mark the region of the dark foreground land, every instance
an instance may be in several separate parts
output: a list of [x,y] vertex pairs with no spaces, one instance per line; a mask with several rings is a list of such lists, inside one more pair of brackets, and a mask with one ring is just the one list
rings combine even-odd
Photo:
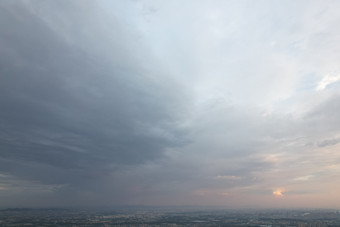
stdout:
[[80,226],[143,226],[163,227],[168,226],[263,226],[261,227],[270,226],[294,226],[303,227],[340,226],[340,213],[336,210],[214,210],[210,209],[206,210],[171,209],[122,209],[88,210],[62,209],[2,209],[0,212],[0,226],[67,226],[71,227]]

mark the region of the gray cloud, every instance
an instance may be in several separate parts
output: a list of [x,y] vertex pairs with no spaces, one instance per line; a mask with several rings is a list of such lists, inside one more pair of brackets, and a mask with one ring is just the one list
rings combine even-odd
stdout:
[[[183,143],[182,133],[177,126],[178,113],[177,109],[181,104],[180,100],[185,98],[180,89],[171,79],[159,74],[159,72],[147,70],[132,57],[128,55],[128,43],[114,40],[106,44],[111,48],[102,54],[91,50],[94,46],[84,49],[83,45],[99,44],[105,46],[106,38],[86,33],[78,46],[78,40],[72,40],[75,45],[56,32],[59,21],[56,17],[56,27],[44,21],[46,2],[34,1],[28,3],[5,1],[1,3],[1,45],[4,50],[1,55],[1,81],[0,85],[1,123],[1,150],[0,171],[29,180],[33,180],[48,184],[64,184],[77,185],[89,178],[95,178],[115,170],[116,166],[140,164],[146,161],[161,157],[166,148],[177,146]],[[84,12],[79,12],[75,15],[67,10],[83,8],[67,1],[62,1],[57,4],[57,12],[61,12],[62,19],[78,22],[84,20],[89,20]],[[89,33],[99,31],[105,33],[105,30],[100,30],[100,18],[94,18],[89,27]],[[113,22],[110,29],[129,40],[129,35]],[[113,55],[116,59],[112,64],[107,57]],[[81,24],[80,30],[86,29],[87,24]],[[175,94],[171,92],[172,88],[178,90]],[[43,10],[41,16],[36,12]],[[153,58],[146,55],[145,58]]]
[[314,192],[329,195],[332,187],[336,188],[338,183],[331,180],[337,178],[340,158],[337,154],[339,133],[339,95],[337,83],[317,89],[322,80],[329,83],[328,72],[332,71],[335,79],[338,55],[335,36],[339,19],[336,7],[329,2],[322,6],[316,2],[305,7],[305,2],[288,1],[279,4],[270,2],[199,2],[107,1],[88,2],[80,1],[8,1],[0,2],[0,196],[3,206],[22,206],[155,205],[221,205],[238,206],[255,204],[259,201],[267,206],[276,205],[272,192],[280,189],[293,205],[310,203],[294,197],[305,194],[311,197]]
[[340,141],[340,139],[331,139],[329,140],[325,140],[318,143],[318,146],[321,147],[330,146],[338,144]]

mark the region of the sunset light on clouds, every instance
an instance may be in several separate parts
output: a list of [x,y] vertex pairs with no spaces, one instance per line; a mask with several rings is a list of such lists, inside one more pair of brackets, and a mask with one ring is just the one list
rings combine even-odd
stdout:
[[151,0],[97,1],[65,0],[52,1],[28,0],[1,0],[0,6],[0,200],[3,207],[125,206],[130,205],[155,206],[219,206],[236,208],[243,207],[310,207],[332,208],[340,206],[340,48],[340,1],[270,0],[252,1],[244,0],[208,1],[184,0],[157,1]]
[[273,191],[273,195],[278,197],[282,197],[284,194],[283,195],[283,190],[278,189],[278,190]]

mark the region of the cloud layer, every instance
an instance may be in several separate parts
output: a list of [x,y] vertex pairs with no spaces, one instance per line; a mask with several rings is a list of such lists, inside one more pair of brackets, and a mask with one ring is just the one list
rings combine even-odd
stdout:
[[309,207],[313,206],[334,207],[340,202],[335,192],[340,188],[339,175],[340,102],[338,71],[339,4],[332,1],[321,2],[289,1],[215,1],[209,2],[183,1],[160,2],[156,1],[56,1],[8,1],[0,2],[0,107],[0,198],[3,206],[75,206],[130,205],[214,205],[230,207],[251,207],[258,206],[269,207]]

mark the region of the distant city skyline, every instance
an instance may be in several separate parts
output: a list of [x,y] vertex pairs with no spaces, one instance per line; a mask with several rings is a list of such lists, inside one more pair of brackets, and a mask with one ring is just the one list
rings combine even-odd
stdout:
[[175,0],[167,1],[143,0],[119,1],[99,0],[95,1],[67,0],[50,1],[30,0],[2,0],[0,7],[0,206],[5,207],[63,207],[130,206],[220,206],[228,208],[340,208],[340,44],[340,1],[322,1],[290,0],[232,1]]

